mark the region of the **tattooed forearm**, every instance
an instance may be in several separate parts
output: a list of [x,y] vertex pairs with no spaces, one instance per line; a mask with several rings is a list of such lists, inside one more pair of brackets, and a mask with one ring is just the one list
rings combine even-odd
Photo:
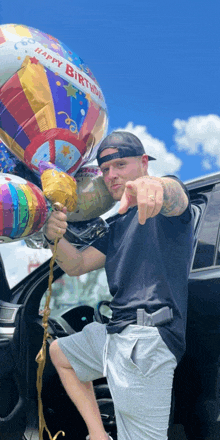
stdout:
[[173,216],[178,216],[182,214],[186,209],[188,205],[188,198],[180,184],[175,180],[174,179],[166,178],[162,178],[163,183],[164,195],[164,199],[162,208],[160,212],[163,215],[168,217]]

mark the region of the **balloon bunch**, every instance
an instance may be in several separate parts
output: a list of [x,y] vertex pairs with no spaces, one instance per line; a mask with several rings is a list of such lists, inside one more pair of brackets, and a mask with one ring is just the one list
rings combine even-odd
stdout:
[[[88,66],[71,50],[55,38],[38,30],[23,25],[7,24],[0,26],[0,142],[0,214],[0,242],[8,242],[32,236],[42,229],[54,204],[59,203],[66,206],[68,210],[68,221],[75,222],[93,219],[110,209],[114,203],[103,182],[101,173],[98,167],[85,165],[95,157],[97,149],[107,130],[107,114],[105,101],[100,87]],[[54,263],[58,238],[55,242],[55,249],[50,266],[49,290],[50,292],[44,312],[43,323],[45,329],[42,347],[36,359],[38,363],[37,382],[39,409],[39,439],[43,439],[43,430],[47,431],[50,440],[55,440],[59,434],[66,435],[61,430],[52,438],[44,420],[41,396],[43,370],[45,365],[48,318],[50,312],[49,305]]]
[[[97,217],[112,207],[114,203],[103,183],[100,171],[96,166],[82,167],[95,157],[98,146],[106,133],[108,120],[105,101],[101,89],[91,71],[81,58],[55,38],[38,30],[23,25],[8,24],[0,26],[0,138],[2,142],[0,146],[0,192],[0,242],[19,240],[32,235],[40,230],[50,214],[52,204],[61,199],[66,204],[64,194],[68,193],[67,188],[72,188],[73,206],[68,208],[68,220],[72,222],[85,220]],[[76,196],[77,191],[78,203],[75,208]],[[77,185],[73,192],[74,181]]]

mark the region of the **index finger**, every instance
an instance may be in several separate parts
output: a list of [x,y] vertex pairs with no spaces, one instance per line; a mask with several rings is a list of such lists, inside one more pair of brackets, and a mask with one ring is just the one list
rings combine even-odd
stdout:
[[125,188],[124,192],[121,198],[119,210],[118,209],[119,214],[123,214],[127,211],[129,207],[134,206],[136,205],[136,201],[135,188],[136,188],[133,182],[127,182]]
[[138,220],[141,225],[144,225],[148,217],[150,217],[151,216],[146,214],[148,214],[148,198],[147,189],[145,185],[140,185],[137,192],[137,197],[138,215]]
[[155,207],[155,192],[153,193],[146,184],[146,182],[142,181],[141,181],[138,186],[137,191],[137,195],[138,215],[139,223],[143,225],[146,221],[148,218],[152,217]]

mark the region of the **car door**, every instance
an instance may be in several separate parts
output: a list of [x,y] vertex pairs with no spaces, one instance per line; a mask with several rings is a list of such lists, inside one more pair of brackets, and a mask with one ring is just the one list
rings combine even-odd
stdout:
[[[10,286],[4,263],[4,256],[9,255],[6,260],[11,262],[10,265],[13,271],[13,259],[15,263],[14,245],[2,245],[0,261],[0,436],[1,440],[18,440],[22,439],[27,425],[27,413],[28,395],[29,391],[28,387],[27,368],[27,348],[24,334],[22,330],[22,321],[23,301],[25,297],[25,289],[40,277],[43,269],[41,267],[38,272],[33,272],[23,278],[21,271],[17,271],[17,284],[13,286],[13,281]],[[48,262],[44,270],[46,278],[46,284],[48,281]]]
[[[10,304],[11,294],[11,290],[6,275],[2,257],[0,257],[0,339],[0,433],[1,439],[7,439],[9,430],[11,433],[11,440],[20,438],[25,429],[26,424],[25,415],[25,406],[26,408],[25,396],[22,389],[21,382],[18,377],[19,375],[13,355],[12,342],[15,330],[15,323],[20,311],[20,304]],[[11,428],[13,424],[13,430]]]
[[[44,330],[42,320],[42,311],[48,291],[49,266],[50,260],[40,265],[34,264],[31,259],[28,267],[31,272],[11,288],[8,284],[2,259],[1,265],[6,287],[4,295],[8,301],[0,300],[0,412],[0,440],[39,440],[38,424],[39,426],[38,413],[36,379],[38,365],[36,361],[36,357],[42,345]],[[43,379],[43,386],[42,397],[45,417],[47,425],[53,436],[62,428],[61,421],[66,432],[67,423],[66,414],[70,420],[71,411],[71,421],[75,421],[79,436],[79,440],[85,438],[87,432],[74,406],[69,400],[60,383],[50,361],[48,351],[50,340],[48,338],[47,345],[46,364]],[[67,336],[72,329],[66,322],[66,330],[57,323],[55,319],[50,319],[48,330],[52,338]],[[82,311],[77,309],[77,319],[73,318],[75,324],[80,328],[80,321],[84,323],[91,322],[93,315],[93,308],[88,306],[81,306]],[[53,274],[55,296],[51,299],[56,300],[56,282],[61,279],[63,272],[55,263]],[[44,430],[44,438],[47,439],[47,434]],[[62,283],[58,281],[58,290]],[[70,306],[68,311],[69,315],[72,310]]]
[[188,440],[202,439],[217,440],[220,434],[220,184],[210,185],[208,181],[202,188],[196,188],[190,192],[195,218],[195,240],[193,260],[188,284],[189,288],[187,329],[186,337],[187,347],[185,355],[177,370],[175,377],[176,405],[175,410],[176,420],[184,425]]

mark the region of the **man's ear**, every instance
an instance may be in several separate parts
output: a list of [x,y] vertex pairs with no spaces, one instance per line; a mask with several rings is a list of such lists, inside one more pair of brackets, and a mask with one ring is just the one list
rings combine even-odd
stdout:
[[148,156],[147,154],[143,154],[141,158],[142,164],[144,168],[144,169],[147,173],[148,167]]

